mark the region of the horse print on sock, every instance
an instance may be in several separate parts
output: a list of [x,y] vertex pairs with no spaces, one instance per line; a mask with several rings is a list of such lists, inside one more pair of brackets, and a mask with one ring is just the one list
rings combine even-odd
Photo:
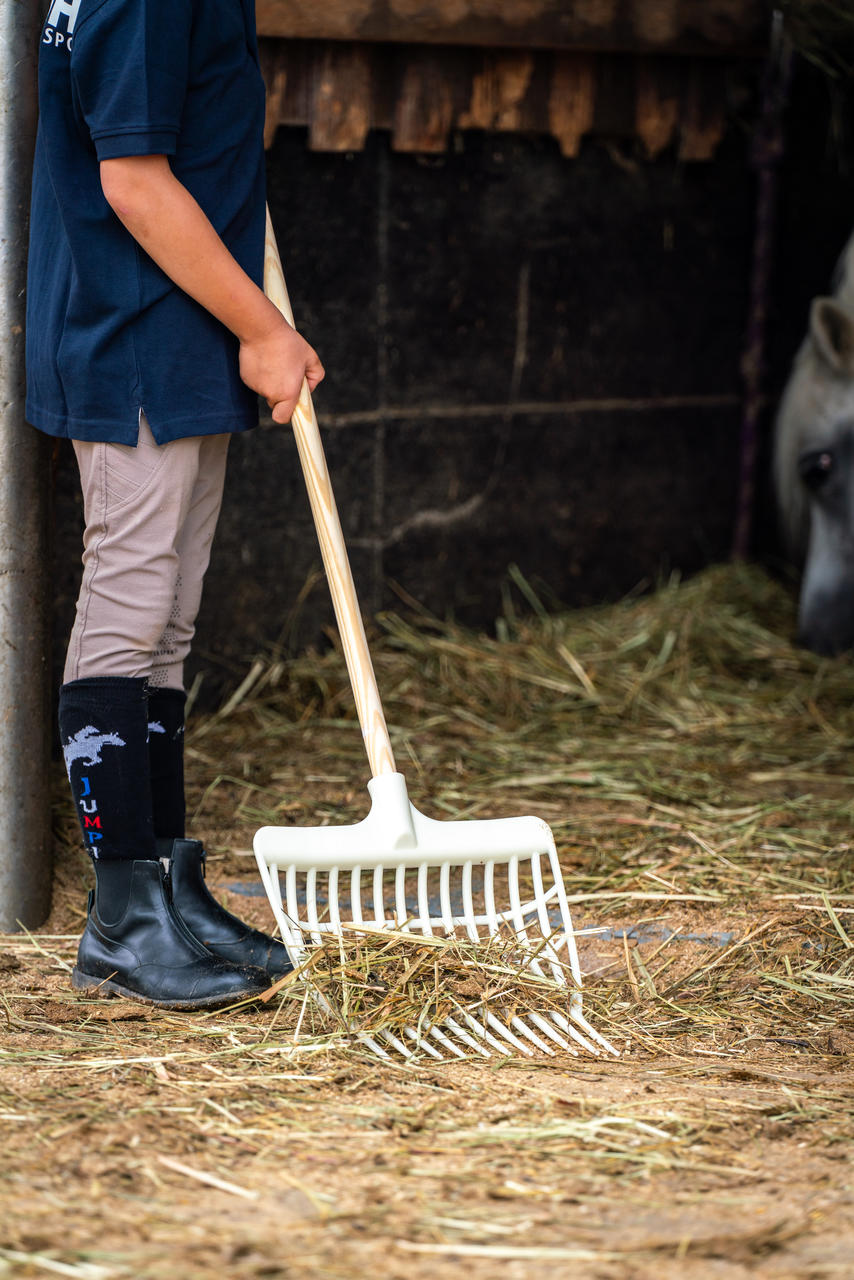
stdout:
[[102,763],[101,750],[106,744],[122,747],[127,743],[116,733],[100,733],[95,726],[89,725],[76,732],[62,747],[67,773],[70,778],[72,763],[80,758],[85,766],[92,766]]

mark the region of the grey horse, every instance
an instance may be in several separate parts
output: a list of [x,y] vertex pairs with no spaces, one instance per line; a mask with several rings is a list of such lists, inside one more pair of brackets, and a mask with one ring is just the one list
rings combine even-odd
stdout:
[[811,305],[808,332],[797,354],[778,412],[775,433],[774,466],[776,495],[790,551],[804,563],[798,614],[798,637],[805,646],[820,653],[835,654],[854,647],[854,235],[843,250],[835,275],[833,296],[816,296]]

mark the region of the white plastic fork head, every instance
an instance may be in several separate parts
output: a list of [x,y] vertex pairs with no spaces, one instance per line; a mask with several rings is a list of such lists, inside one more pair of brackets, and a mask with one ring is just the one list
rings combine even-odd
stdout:
[[[459,936],[475,944],[498,934],[511,938],[522,963],[533,973],[567,989],[568,1019],[552,1013],[538,1021],[539,1032],[517,1018],[516,1031],[487,1016],[488,1027],[465,1015],[432,1030],[434,1057],[437,1042],[451,1034],[468,1049],[488,1056],[491,1046],[530,1054],[532,1046],[552,1053],[551,1042],[567,1048],[566,1036],[596,1053],[595,1045],[615,1051],[581,1016],[581,973],[568,905],[552,832],[546,822],[532,816],[501,819],[437,821],[424,815],[410,803],[403,774],[395,773],[377,776],[368,783],[372,806],[365,820],[348,826],[309,828],[264,827],[255,834],[254,847],[260,873],[285,944],[295,967],[324,939],[363,926],[371,931],[392,929],[421,936]],[[393,1046],[408,1057],[412,1028],[403,1028],[401,1037],[392,1037]],[[373,1039],[363,1036],[377,1052],[385,1052]]]

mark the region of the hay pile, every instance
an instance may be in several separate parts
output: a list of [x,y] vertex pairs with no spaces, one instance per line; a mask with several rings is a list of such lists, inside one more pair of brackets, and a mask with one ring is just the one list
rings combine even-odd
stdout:
[[[504,612],[490,637],[426,616],[383,616],[375,643],[378,674],[397,755],[415,803],[437,817],[501,816],[535,811],[555,830],[578,930],[606,929],[582,948],[588,1013],[605,1035],[651,1048],[698,1031],[815,1041],[848,1016],[854,995],[850,759],[854,730],[854,669],[849,659],[825,660],[792,646],[793,604],[788,593],[755,568],[714,569],[685,584],[673,581],[651,596],[580,612],[551,616],[518,573],[508,586]],[[261,824],[352,822],[365,813],[365,764],[341,655],[334,649],[289,660],[279,653],[258,660],[222,712],[198,723],[187,741],[192,771],[211,780],[196,796],[196,818],[214,854],[247,847],[253,830]],[[300,1034],[344,1035],[354,1012],[387,1027],[401,966],[417,962],[364,937],[317,959],[310,978],[337,1012],[332,1022],[302,1017]],[[408,1014],[451,996],[453,983],[436,983],[425,960],[423,986],[405,985]],[[662,939],[652,956],[634,944],[644,931]],[[299,983],[282,991],[285,1003],[305,1002]],[[729,943],[711,950],[695,941],[718,933]],[[444,967],[464,971],[459,952]]]
[[[278,1009],[293,1021],[292,1001],[299,1001],[299,1013],[293,1031],[294,1044],[322,1035],[325,1043],[359,1047],[359,1036],[370,1036],[384,1053],[392,1036],[420,1057],[436,1056],[441,1042],[429,1039],[433,1054],[423,1048],[430,1027],[446,1028],[450,1018],[468,1037],[456,1040],[456,1052],[442,1040],[441,1057],[478,1055],[487,1043],[505,1055],[513,1041],[495,1041],[495,1018],[533,1053],[529,1038],[520,1039],[516,1020],[530,1013],[567,1015],[573,982],[568,972],[565,987],[526,968],[511,940],[497,936],[478,945],[462,938],[426,937],[398,931],[369,932],[346,925],[344,935],[315,948],[296,972],[276,984],[265,1001],[287,992]],[[468,1014],[492,1039],[482,1040],[467,1021]],[[548,1052],[553,1052],[553,1043],[540,1037]]]

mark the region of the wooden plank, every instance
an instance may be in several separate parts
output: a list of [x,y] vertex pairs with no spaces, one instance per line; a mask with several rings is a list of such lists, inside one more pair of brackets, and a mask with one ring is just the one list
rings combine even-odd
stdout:
[[686,161],[707,161],[712,159],[725,130],[725,81],[723,69],[717,65],[697,61],[688,69],[681,111],[680,128],[679,159]]
[[265,145],[272,145],[277,125],[308,125],[310,121],[318,52],[323,46],[302,42],[261,39],[259,43],[261,67],[267,90],[267,117],[265,131]]
[[767,15],[764,0],[573,0],[436,0],[271,0],[256,0],[258,28],[261,35],[306,39],[455,44],[496,47],[669,52],[707,54],[763,53],[767,44]]
[[653,160],[668,147],[676,135],[680,110],[681,65],[668,59],[640,58],[636,67],[635,129],[648,157]]
[[449,134],[454,118],[454,64],[449,62],[445,55],[429,50],[415,49],[406,61],[395,105],[392,135],[392,146],[395,151],[430,153],[445,152]]
[[278,48],[269,42],[262,42],[260,49],[260,60],[266,88],[266,105],[264,135],[264,146],[266,150],[272,146],[278,126],[283,117],[285,98],[288,82],[287,65]]
[[461,129],[475,129],[511,131],[529,127],[524,111],[524,102],[530,87],[534,71],[535,59],[530,52],[503,51],[483,55],[481,68],[472,74],[469,106],[458,118],[457,127]]
[[337,152],[362,150],[372,120],[372,70],[368,47],[358,44],[330,44],[323,49],[317,68],[311,103],[309,145],[312,150]]
[[557,138],[563,155],[573,157],[577,155],[584,135],[590,131],[594,120],[596,93],[596,67],[594,57],[584,54],[564,54],[555,56],[549,98],[549,130]]

